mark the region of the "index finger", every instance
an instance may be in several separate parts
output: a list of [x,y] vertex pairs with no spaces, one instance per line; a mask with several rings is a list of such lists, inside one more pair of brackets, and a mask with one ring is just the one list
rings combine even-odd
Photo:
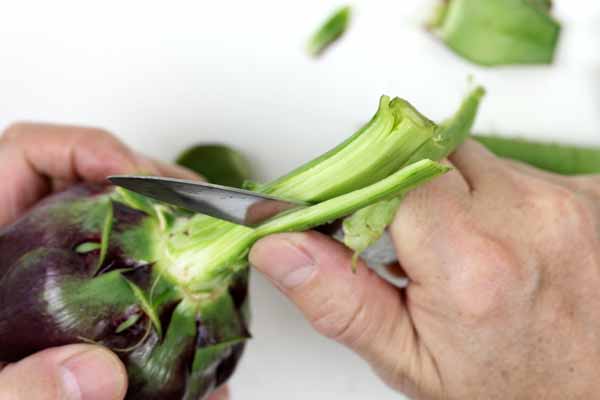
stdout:
[[424,283],[439,278],[442,270],[441,265],[447,257],[449,240],[459,240],[462,234],[460,230],[463,226],[471,204],[471,188],[468,182],[458,169],[448,161],[443,161],[454,167],[451,171],[408,193],[400,206],[391,226],[390,231],[401,267],[411,281],[419,283]]
[[[20,123],[8,128],[0,140],[0,180],[3,184],[3,192],[0,198],[0,226],[11,222],[52,190],[53,182],[59,182],[63,185],[71,184],[78,181],[97,182],[105,182],[106,176],[113,174],[122,174],[140,172],[159,174],[165,170],[152,161],[136,154],[111,134],[101,129],[93,128],[46,124]],[[168,174],[174,175],[171,167]],[[180,176],[190,177],[182,172]]]

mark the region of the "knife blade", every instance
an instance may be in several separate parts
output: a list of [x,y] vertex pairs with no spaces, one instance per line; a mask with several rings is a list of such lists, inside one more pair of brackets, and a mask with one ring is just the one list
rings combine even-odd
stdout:
[[235,223],[252,227],[284,211],[294,208],[306,207],[310,205],[304,202],[289,200],[240,189],[202,182],[160,177],[124,175],[125,176],[111,176],[107,178],[113,184],[157,200],[195,212],[204,214]]

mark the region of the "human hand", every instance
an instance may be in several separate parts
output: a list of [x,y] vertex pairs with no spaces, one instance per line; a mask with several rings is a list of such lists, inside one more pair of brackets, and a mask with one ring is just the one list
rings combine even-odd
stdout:
[[600,177],[564,177],[547,173],[515,162],[497,158],[477,143],[468,140],[450,159],[455,170],[410,193],[404,201],[390,229],[395,243],[399,262],[411,282],[406,290],[397,290],[363,265],[355,275],[351,273],[351,252],[327,236],[315,232],[273,235],[258,242],[251,251],[250,261],[299,307],[317,331],[346,345],[363,357],[388,385],[417,399],[586,399],[598,397],[600,371]]
[[[98,129],[55,125],[22,123],[10,126],[0,138],[0,180],[2,187],[0,194],[0,227],[12,222],[45,196],[79,181],[104,182],[107,175],[141,172],[187,179],[198,179],[197,175],[185,169],[157,161],[135,153],[107,132]],[[79,344],[43,350],[17,363],[0,367],[0,400],[119,400],[124,398],[127,388],[127,376],[124,366],[113,353],[99,346]],[[210,400],[224,400],[228,398],[227,389],[223,388],[212,396]]]

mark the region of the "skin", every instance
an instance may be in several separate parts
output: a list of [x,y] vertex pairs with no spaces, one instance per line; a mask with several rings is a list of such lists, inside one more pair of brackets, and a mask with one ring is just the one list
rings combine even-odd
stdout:
[[[19,123],[8,127],[0,138],[0,180],[2,187],[0,194],[0,228],[14,221],[38,201],[53,192],[79,181],[104,182],[107,175],[145,172],[150,174],[189,179],[200,179],[192,171],[157,161],[133,152],[109,133],[101,129],[43,124]],[[6,365],[0,362],[0,400],[122,400],[127,390],[127,378],[124,366],[112,352],[99,346],[78,344],[45,350],[13,364]],[[229,398],[226,387],[213,394],[209,400],[225,400]]]
[[356,274],[351,273],[351,254],[345,247],[326,236],[313,232],[274,235],[257,242],[250,254],[251,263],[296,304],[318,332],[347,346],[365,359],[386,384],[416,399],[596,399],[600,386],[600,176],[564,177],[544,172],[518,163],[497,158],[477,143],[468,141],[449,158],[454,170],[409,194],[402,204],[390,229],[396,246],[400,270],[411,280],[407,289],[399,289],[385,282],[363,264]]

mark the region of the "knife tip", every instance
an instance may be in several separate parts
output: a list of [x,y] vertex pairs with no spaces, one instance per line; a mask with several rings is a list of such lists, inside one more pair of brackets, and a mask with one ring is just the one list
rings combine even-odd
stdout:
[[117,186],[121,185],[127,181],[127,176],[112,175],[107,177],[106,176],[106,180],[112,184]]

